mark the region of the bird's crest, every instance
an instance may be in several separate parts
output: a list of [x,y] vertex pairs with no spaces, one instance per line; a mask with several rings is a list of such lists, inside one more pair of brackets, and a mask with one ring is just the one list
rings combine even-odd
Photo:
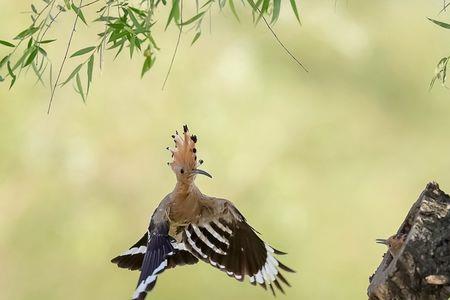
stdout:
[[177,130],[172,136],[175,146],[166,148],[171,152],[173,160],[169,164],[174,170],[178,168],[190,170],[194,170],[204,162],[201,160],[197,160],[197,151],[196,146],[197,140],[197,136],[190,133],[187,125],[183,125],[183,133],[184,134],[180,135]]

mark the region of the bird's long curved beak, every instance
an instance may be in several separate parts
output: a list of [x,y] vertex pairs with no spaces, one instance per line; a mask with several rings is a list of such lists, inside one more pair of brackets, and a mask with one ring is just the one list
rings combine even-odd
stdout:
[[212,178],[212,175],[211,175],[207,172],[203,170],[199,169],[194,169],[191,171],[193,172],[191,173],[204,175],[210,178]]
[[386,239],[376,239],[376,241],[375,239],[376,243],[387,245],[388,245],[388,240]]

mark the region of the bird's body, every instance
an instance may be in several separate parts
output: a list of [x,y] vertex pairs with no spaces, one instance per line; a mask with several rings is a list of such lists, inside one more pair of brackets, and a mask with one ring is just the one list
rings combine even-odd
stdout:
[[157,276],[166,269],[185,264],[194,264],[202,260],[225,272],[230,276],[242,281],[246,275],[252,284],[259,284],[265,288],[268,286],[274,293],[274,286],[283,292],[282,283],[290,286],[279,270],[294,272],[278,261],[273,254],[285,254],[276,250],[261,240],[254,229],[248,224],[243,216],[230,201],[205,195],[198,189],[194,182],[195,174],[211,175],[196,168],[200,165],[197,161],[195,144],[197,140],[196,136],[191,136],[186,126],[184,126],[184,139],[177,134],[173,136],[176,145],[175,149],[170,149],[175,160],[170,164],[177,177],[177,183],[173,191],[164,198],[152,215],[147,232],[141,239],[128,250],[111,261],[121,267],[133,270],[140,269],[141,273],[136,290],[132,299],[144,299],[146,295],[155,285]]

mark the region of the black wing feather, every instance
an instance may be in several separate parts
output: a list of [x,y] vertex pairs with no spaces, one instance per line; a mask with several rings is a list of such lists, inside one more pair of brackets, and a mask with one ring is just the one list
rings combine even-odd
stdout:
[[146,250],[146,248],[148,241],[148,233],[146,232],[141,239],[132,246],[127,251],[120,255],[112,259],[111,262],[118,265],[118,267],[122,268],[126,268],[131,270],[135,270],[140,269],[143,261]]
[[279,271],[295,272],[277,260],[274,256],[284,254],[284,253],[273,248],[260,239],[255,230],[243,218],[234,222],[227,222],[219,218],[207,224],[198,225],[192,224],[188,226],[183,234],[183,239],[187,249],[200,259],[211,264],[224,272],[242,282],[245,276],[249,276],[251,284],[258,284],[265,289],[267,289],[267,284],[275,296],[275,287],[284,294],[284,290],[280,283],[281,282],[288,286],[290,285]]

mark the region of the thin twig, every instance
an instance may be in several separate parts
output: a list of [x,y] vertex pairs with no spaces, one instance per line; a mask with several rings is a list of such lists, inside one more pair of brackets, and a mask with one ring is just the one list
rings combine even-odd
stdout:
[[438,15],[439,15],[443,12],[446,11],[447,7],[450,6],[450,1],[449,3],[445,3],[444,1],[444,5],[443,8],[439,11]]
[[[101,72],[104,64],[104,52],[106,45],[106,38],[108,27],[107,23],[105,21],[105,25],[101,42],[99,45],[99,67]],[[108,2],[107,11],[107,17],[111,16],[110,15],[110,8],[111,4],[109,3]]]
[[[39,36],[41,32],[38,33],[37,38],[37,45],[40,45],[43,39],[48,31],[51,27],[54,22],[55,22],[57,18],[63,11],[64,10],[59,10],[57,14],[53,17],[50,14],[52,9],[51,7],[51,9],[49,12],[49,16],[47,16],[47,18],[50,16],[50,22],[42,33],[41,37],[39,37]],[[45,57],[46,56],[42,56],[42,62],[44,61]],[[36,59],[37,61],[37,58]]]
[[[264,16],[261,14],[263,20],[268,28],[279,44],[292,59],[306,72],[310,72],[309,71],[300,61],[300,60],[295,57],[291,52],[284,44],[279,38],[270,25]],[[259,9],[258,10],[259,12]]]
[[[49,17],[52,21],[51,14],[51,13],[53,9],[54,5],[56,1],[57,0],[55,0],[51,2],[51,6],[48,13],[46,17],[43,25],[40,29],[37,35],[37,39],[35,40],[40,41],[43,39],[41,38],[40,40],[39,37],[41,34],[43,30],[43,28],[44,28]],[[53,22],[50,22],[50,23],[51,24]]]
[[94,4],[100,1],[101,0],[95,0],[91,2],[90,2],[79,7],[80,9]]
[[164,90],[165,86],[171,72],[174,62],[175,58],[179,45],[181,38],[182,31],[183,25],[183,0],[180,0],[180,22],[179,31],[176,44],[169,68],[162,86],[162,90]]
[[60,10],[54,17],[52,17],[50,22],[47,26],[47,27],[44,31],[40,39],[38,39],[39,43],[38,41],[39,44],[43,39],[47,32],[50,28],[52,24],[56,21],[57,17],[64,11]]
[[[53,87],[51,91],[51,95],[50,100],[48,106],[47,115],[48,113],[49,115],[52,104],[54,97],[55,91],[57,86],[64,66],[66,61],[71,44],[73,37],[75,30],[76,32],[76,27],[79,17],[78,13],[76,16],[69,39],[66,49],[64,57],[62,62],[55,82]],[[80,0],[79,7],[81,7],[83,0]]]
[[45,5],[37,15],[32,24],[33,27],[35,25],[37,21],[43,13],[50,5],[51,4],[53,8],[53,6],[55,1],[51,1],[53,2],[48,2],[46,6]]

